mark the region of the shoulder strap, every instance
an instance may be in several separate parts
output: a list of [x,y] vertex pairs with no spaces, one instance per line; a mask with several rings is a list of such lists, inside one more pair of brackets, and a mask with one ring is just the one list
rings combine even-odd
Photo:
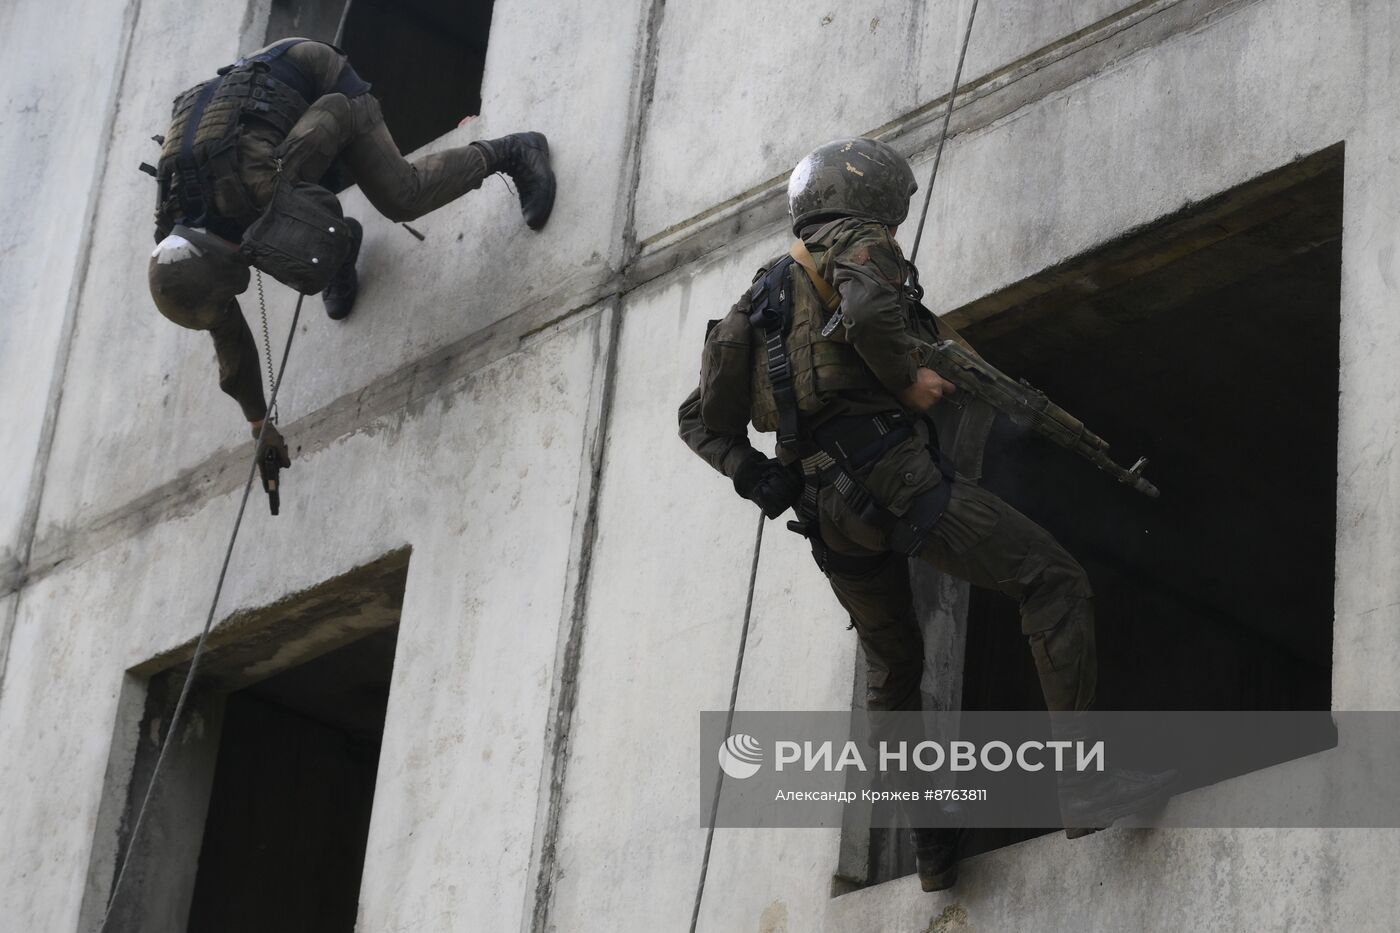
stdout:
[[201,119],[213,95],[222,83],[222,79],[209,81],[200,92],[188,114],[175,161],[175,167],[179,182],[176,192],[185,223],[190,226],[203,226],[208,223],[212,200],[209,193],[205,191],[200,171],[193,154],[194,139]]
[[814,259],[805,243],[802,239],[795,239],[790,247],[789,254],[806,272],[821,301],[828,311],[834,311],[840,302],[840,296],[824,278],[819,272]]

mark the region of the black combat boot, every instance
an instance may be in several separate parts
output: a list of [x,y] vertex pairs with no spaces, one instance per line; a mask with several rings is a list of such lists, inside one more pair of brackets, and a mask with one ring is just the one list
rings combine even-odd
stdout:
[[328,316],[333,320],[343,320],[351,313],[358,293],[358,277],[356,267],[363,234],[361,225],[354,218],[346,218],[346,222],[353,235],[353,244],[349,254],[329,284],[322,293],[323,302]]
[[914,828],[911,832],[916,858],[916,867],[922,890],[929,893],[950,889],[957,882],[959,852],[962,834],[962,830],[947,828]]
[[486,156],[488,172],[503,172],[511,177],[517,190],[526,224],[532,229],[538,230],[544,227],[551,213],[555,197],[556,184],[550,161],[548,142],[542,133],[526,132],[473,144],[482,148]]
[[1111,768],[1101,773],[1069,776],[1060,783],[1060,804],[1067,837],[1071,839],[1082,837],[1110,825],[1116,820],[1152,807],[1170,797],[1168,792],[1178,773],[1174,770],[1159,772],[1145,772]]

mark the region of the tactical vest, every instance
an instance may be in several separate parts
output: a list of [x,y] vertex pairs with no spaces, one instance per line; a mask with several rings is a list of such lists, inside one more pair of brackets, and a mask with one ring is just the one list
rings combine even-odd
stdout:
[[[206,227],[228,238],[236,239],[259,212],[238,176],[238,136],[244,118],[261,119],[285,136],[317,96],[310,78],[282,56],[302,40],[289,40],[220,70],[218,76],[185,91],[174,102],[172,123],[163,144],[157,171],[161,202],[169,206],[169,214],[187,226]],[[356,83],[369,87],[347,67],[341,81],[351,91]],[[215,206],[223,203],[227,216]]]
[[[846,339],[844,327],[837,326],[828,336],[822,332],[834,312],[824,306],[805,269],[792,262],[787,269],[788,286],[792,291],[792,317],[785,338],[798,410],[801,415],[815,415],[838,393],[848,391],[883,391],[882,385]],[[750,353],[751,421],[759,432],[773,432],[779,430],[779,406],[769,373],[768,358],[761,334],[755,334]],[[812,242],[809,246],[820,270],[823,256],[832,250],[834,255],[842,251],[859,231],[859,227],[841,234],[827,247]]]

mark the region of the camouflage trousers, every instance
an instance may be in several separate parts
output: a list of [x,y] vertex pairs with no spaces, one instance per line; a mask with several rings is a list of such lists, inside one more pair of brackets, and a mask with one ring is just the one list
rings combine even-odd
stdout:
[[268,153],[255,141],[241,152],[244,169],[241,174],[258,204],[265,204],[270,197],[277,157],[283,159],[283,168],[304,180],[316,183],[338,158],[376,210],[392,221],[409,221],[422,216],[480,187],[490,170],[482,148],[470,145],[447,149],[409,161],[402,156],[385,123],[378,101],[368,93],[350,99],[341,94],[329,94],[318,99],[290,130],[285,139]]
[[[971,483],[959,482],[953,484],[950,502],[917,557],[946,574],[1015,599],[1019,605],[1023,630],[1033,654],[1047,708],[1052,711],[1079,711],[1089,708],[1094,698],[1097,673],[1091,588],[1082,567],[1049,533],[995,495]],[[867,661],[867,708],[872,711],[920,710],[924,652],[923,637],[914,611],[908,561],[899,554],[890,554],[877,568],[865,573],[827,572],[832,589],[852,619]],[[881,553],[870,549],[873,530],[846,507],[834,488],[821,491],[821,535],[827,546],[839,554],[875,558]]]

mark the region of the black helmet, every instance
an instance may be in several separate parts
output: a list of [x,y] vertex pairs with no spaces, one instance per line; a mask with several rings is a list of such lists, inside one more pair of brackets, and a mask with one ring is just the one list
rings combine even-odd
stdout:
[[210,329],[225,318],[229,301],[247,288],[250,278],[249,265],[238,246],[201,229],[177,225],[152,253],[148,265],[148,280],[151,294],[160,313],[181,326],[197,329]]
[[867,138],[834,140],[815,149],[800,162],[789,177],[788,198],[794,233],[811,220],[823,216],[848,216],[869,219],[891,226],[900,224],[908,214],[909,202],[917,187],[912,170],[907,160],[887,144]]

